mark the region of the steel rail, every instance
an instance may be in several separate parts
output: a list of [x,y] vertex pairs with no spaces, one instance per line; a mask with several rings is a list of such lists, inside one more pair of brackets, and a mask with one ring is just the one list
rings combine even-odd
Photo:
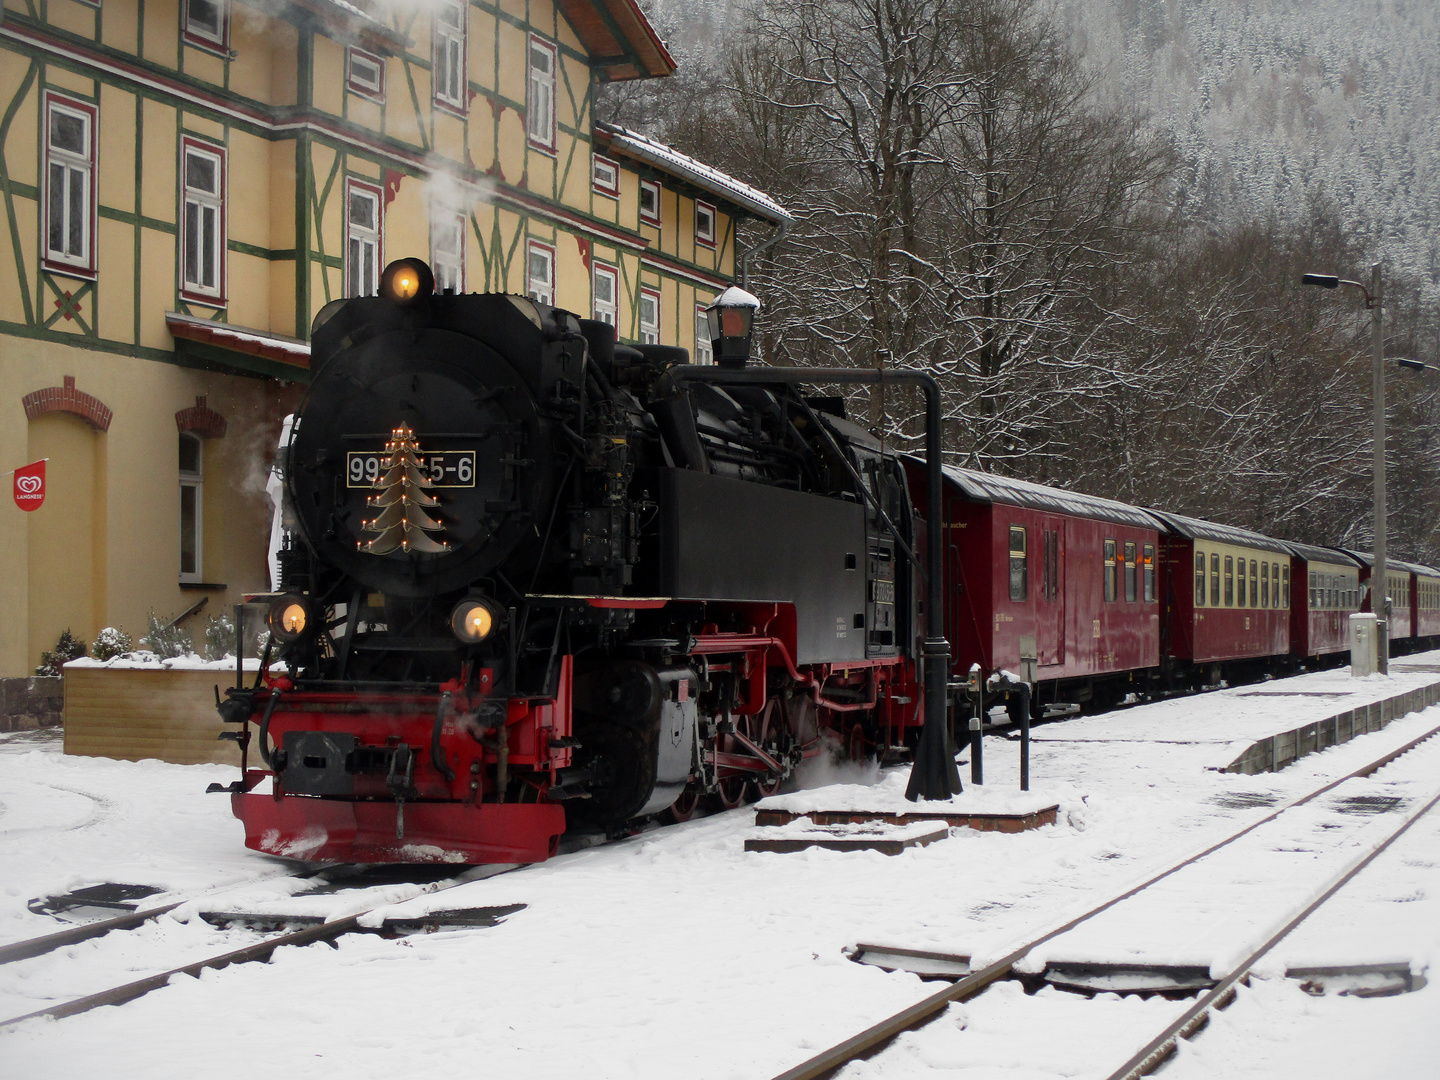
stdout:
[[273,874],[261,876],[248,881],[205,889],[179,900],[156,907],[140,909],[130,913],[76,926],[49,934],[0,946],[0,965],[43,955],[54,950],[106,935],[112,931],[134,929],[176,908],[209,895],[218,894],[274,880],[315,875],[315,870],[308,869],[286,874]]
[[1174,1022],[1109,1076],[1106,1080],[1128,1080],[1153,1072],[1173,1051],[1177,1040],[1195,1032],[1205,1024],[1212,1009],[1229,1001],[1233,986],[1248,974],[1258,962],[1292,931],[1362,871],[1412,826],[1440,802],[1439,792],[1422,807],[1413,813],[1382,843],[1352,864],[1321,894],[1241,962],[1237,967]]
[[[83,997],[60,1003],[0,1022],[0,1031],[32,1019],[47,1018],[58,1019],[83,1013],[102,1006],[123,1004],[164,986],[176,975],[198,976],[203,970],[223,968],[235,964],[266,960],[277,948],[310,944],[319,941],[332,941],[341,936],[366,929],[360,926],[359,919],[369,912],[394,905],[397,901],[387,901],[366,911],[271,937],[253,944]],[[523,868],[519,866],[501,865],[492,873],[474,876],[463,875],[422,889],[412,900],[424,895],[432,895],[466,884]],[[139,914],[151,917],[163,913],[160,908],[152,912]]]
[[133,929],[190,901],[177,901],[159,907],[73,927],[69,929],[14,943],[0,947],[0,964],[31,958],[74,944],[102,936],[112,931]]
[[101,992],[38,1010],[0,1022],[0,1031],[31,1019],[46,1018],[58,1019],[79,1014],[102,1006],[123,1004],[165,986],[172,977],[181,974],[197,976],[205,969],[218,969],[234,964],[267,959],[278,948],[289,945],[302,945],[320,941],[329,941],[357,929],[359,916],[355,915],[278,936],[220,955],[179,967]]
[[1350,780],[1366,777],[1440,733],[1439,726],[1340,778],[1283,805],[1244,828],[1175,863],[1137,885],[1109,899],[1074,918],[1023,943],[994,962],[834,1046],[775,1076],[774,1080],[818,1080],[895,1037],[932,1020],[951,1004],[968,1000],[1011,972],[1015,964],[1037,947],[1069,931],[1280,817],[1286,812],[1322,796]]

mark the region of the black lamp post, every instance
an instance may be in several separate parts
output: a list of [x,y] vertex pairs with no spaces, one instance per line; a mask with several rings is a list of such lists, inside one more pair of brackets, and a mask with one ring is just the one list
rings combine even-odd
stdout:
[[1378,262],[1372,265],[1371,285],[1368,290],[1361,282],[1331,276],[1307,273],[1302,276],[1302,283],[1333,290],[1343,285],[1357,289],[1363,294],[1366,308],[1372,312],[1372,343],[1374,454],[1374,509],[1375,525],[1374,558],[1371,583],[1372,609],[1377,619],[1377,672],[1388,674],[1388,630],[1389,602],[1386,570],[1385,409],[1382,266]]

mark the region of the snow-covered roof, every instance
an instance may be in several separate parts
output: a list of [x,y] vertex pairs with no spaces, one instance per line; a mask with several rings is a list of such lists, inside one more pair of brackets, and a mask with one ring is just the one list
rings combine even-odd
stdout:
[[292,5],[329,23],[332,29],[354,30],[360,33],[369,47],[385,50],[403,48],[408,40],[404,35],[387,25],[379,15],[363,6],[343,0],[291,0]]
[[952,466],[944,466],[944,476],[958,487],[972,501],[996,503],[1096,519],[1152,530],[1159,528],[1157,521],[1142,509],[1117,501]]
[[[1387,571],[1396,570],[1432,577],[1440,578],[1440,570],[1426,565],[1412,563],[1392,558],[1387,555],[1386,563]],[[1336,548],[1335,550],[1350,556],[1366,568],[1373,569],[1374,559],[1373,553],[1361,552],[1346,549]]]
[[1340,565],[1358,566],[1359,562],[1354,556],[1340,549],[1306,544],[1292,541],[1284,541],[1285,545],[1296,556],[1308,562],[1322,562]]
[[558,7],[588,53],[591,66],[604,74],[606,80],[613,81],[671,75],[676,67],[675,61],[636,0],[557,0]]
[[1150,512],[1174,533],[1189,539],[1201,539],[1270,551],[1288,555],[1292,552],[1286,543],[1246,529],[1150,508]]
[[175,338],[211,345],[234,352],[289,364],[308,369],[311,355],[310,345],[301,340],[267,332],[239,328],[226,324],[173,312],[165,312],[167,327]]
[[791,224],[794,219],[778,202],[762,192],[718,170],[649,137],[617,125],[601,123],[596,126],[598,133],[607,138],[614,149],[636,159],[654,165],[703,189],[728,200],[764,219],[780,224]]

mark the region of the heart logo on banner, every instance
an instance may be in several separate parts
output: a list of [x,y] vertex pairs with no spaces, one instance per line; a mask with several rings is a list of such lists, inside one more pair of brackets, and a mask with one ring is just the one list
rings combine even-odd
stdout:
[[18,469],[14,473],[13,497],[16,504],[21,510],[29,512],[40,508],[45,499],[45,471],[46,461],[43,459]]

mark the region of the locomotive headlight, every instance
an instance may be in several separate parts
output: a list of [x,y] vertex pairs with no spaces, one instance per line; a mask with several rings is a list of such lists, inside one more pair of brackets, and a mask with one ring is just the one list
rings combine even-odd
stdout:
[[466,644],[476,644],[484,640],[491,634],[497,621],[495,613],[485,601],[472,598],[467,598],[456,605],[451,614],[451,628],[457,639]]
[[419,259],[407,258],[391,262],[381,274],[380,295],[398,304],[407,304],[434,292],[434,276],[428,265]]
[[303,598],[292,595],[285,595],[277,598],[271,605],[267,619],[268,628],[274,637],[281,642],[288,643],[303,637],[312,624],[312,620],[309,608]]

